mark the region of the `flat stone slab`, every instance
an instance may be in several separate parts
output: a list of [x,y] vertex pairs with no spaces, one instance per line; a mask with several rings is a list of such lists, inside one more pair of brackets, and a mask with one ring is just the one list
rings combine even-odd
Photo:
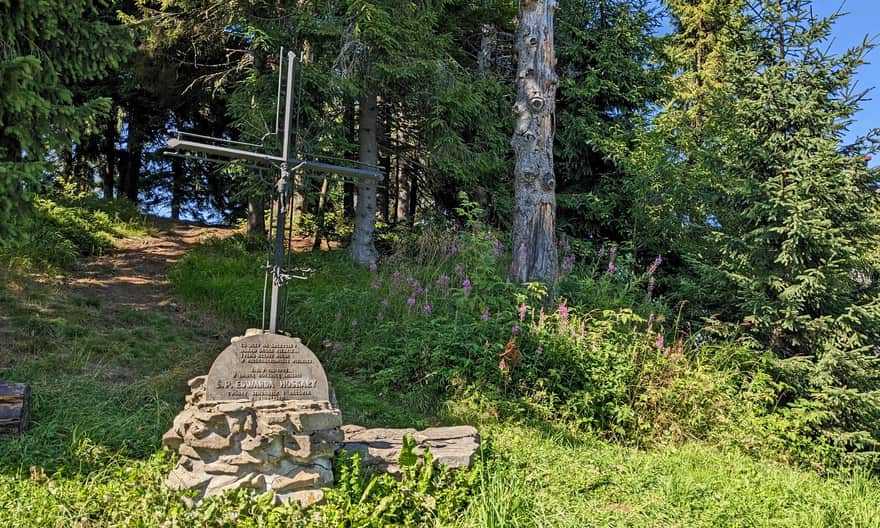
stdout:
[[369,429],[355,425],[346,425],[341,428],[343,435],[341,448],[350,453],[361,453],[362,463],[367,468],[396,475],[400,473],[399,458],[403,445],[403,436],[411,436],[416,442],[415,452],[421,459],[426,448],[430,449],[435,464],[455,469],[472,466],[480,444],[479,434],[473,426],[461,426],[430,428],[420,431],[413,429],[393,429],[383,428]]

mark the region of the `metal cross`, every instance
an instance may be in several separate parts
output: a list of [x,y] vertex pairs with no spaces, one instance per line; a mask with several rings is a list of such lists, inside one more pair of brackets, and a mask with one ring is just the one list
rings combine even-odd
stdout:
[[[374,178],[381,181],[382,175],[377,167],[361,165],[361,169],[309,160],[290,157],[290,131],[293,100],[293,79],[295,55],[291,50],[287,55],[287,71],[283,141],[282,152],[278,155],[259,152],[254,147],[263,148],[259,145],[186,133],[177,131],[176,137],[169,139],[166,146],[172,155],[180,155],[179,150],[203,155],[205,160],[220,162],[218,158],[225,160],[246,160],[261,165],[270,165],[280,168],[280,174],[275,187],[279,196],[277,202],[273,265],[266,270],[266,282],[271,274],[272,284],[270,303],[269,332],[278,333],[279,303],[279,291],[292,278],[298,278],[287,272],[283,266],[284,254],[284,233],[287,209],[287,198],[291,191],[291,173],[302,170],[310,170],[358,178]],[[282,62],[279,66],[279,96],[278,101],[280,104],[281,70]],[[264,290],[263,303],[264,315],[266,308],[266,298]],[[213,143],[199,141],[195,139],[208,139]],[[276,107],[276,134],[278,129]]]

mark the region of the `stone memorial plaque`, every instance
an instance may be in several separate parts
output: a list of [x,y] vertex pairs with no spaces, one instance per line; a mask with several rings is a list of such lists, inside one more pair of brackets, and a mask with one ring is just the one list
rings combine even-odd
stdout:
[[310,400],[329,401],[329,387],[325,372],[317,357],[299,339],[276,334],[267,333],[244,337],[232,343],[215,360],[208,374],[206,382],[206,401],[235,400]]

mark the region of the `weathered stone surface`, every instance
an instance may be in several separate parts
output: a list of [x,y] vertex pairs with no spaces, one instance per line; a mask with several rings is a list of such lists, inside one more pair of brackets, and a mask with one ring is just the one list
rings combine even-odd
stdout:
[[219,457],[220,462],[237,466],[248,465],[258,465],[263,463],[263,460],[254,456],[247,452],[243,452],[233,455],[224,455]]
[[291,476],[279,476],[272,482],[271,486],[273,490],[280,493],[305,489],[315,489],[332,484],[333,480],[332,473],[319,466],[313,466],[309,468],[304,468],[299,470]]
[[410,429],[366,429],[359,426],[345,425],[341,430],[344,436],[341,448],[349,452],[357,452],[362,454],[362,463],[369,468],[394,474],[399,473],[400,469],[398,463],[403,444],[403,438],[407,435],[412,436],[416,443],[415,453],[421,458],[426,448],[430,449],[435,464],[456,468],[466,467],[472,465],[476,454],[479,449],[479,436],[475,428],[467,426],[432,428],[421,431]]
[[162,436],[162,443],[166,448],[170,450],[177,451],[183,442],[183,439],[173,428],[168,431]]
[[302,508],[306,508],[319,503],[323,502],[325,495],[322,489],[309,490],[295,491],[287,493],[282,493],[276,494],[276,500],[279,502],[289,503],[294,501],[299,503]]
[[241,472],[239,467],[237,466],[217,461],[212,463],[206,464],[204,468],[204,471],[209,474],[231,474],[233,475],[238,474]]
[[232,414],[240,412],[245,412],[251,409],[250,402],[242,400],[243,401],[234,401],[220,404],[216,408],[218,412],[226,414]]
[[186,398],[186,402],[191,405],[198,401],[203,400],[206,392],[205,383],[207,376],[199,376],[189,380],[188,382],[191,392]]
[[307,432],[337,428],[342,425],[342,419],[341,414],[338,409],[328,409],[323,411],[303,412],[292,414],[289,418],[298,431]]
[[[194,459],[199,459],[200,457],[198,453],[193,448],[186,444],[181,444],[176,450],[180,455],[188,457]],[[166,445],[166,449],[174,451],[175,449]]]
[[[220,494],[229,489],[248,488],[260,492],[275,492],[278,501],[298,501],[303,507],[324,499],[319,487],[332,485],[333,477],[331,460],[343,435],[338,426],[341,422],[341,413],[327,401],[295,400],[265,400],[205,401],[204,385],[196,378],[191,384],[192,390],[187,407],[174,419],[171,429],[162,437],[165,448],[181,455],[177,465],[165,483],[173,489],[192,489],[198,492],[196,500]],[[326,430],[307,430],[318,426],[331,426]]]
[[415,433],[414,438],[417,442],[446,440],[473,437],[477,435],[475,428],[471,426],[450,426],[448,427],[441,427],[431,428]]
[[344,442],[360,442],[378,445],[385,444],[402,444],[403,437],[406,435],[414,436],[419,432],[415,429],[410,428],[404,429],[394,429],[382,428],[366,429],[361,427],[357,431],[347,426],[341,430],[344,432]]
[[325,373],[318,359],[299,339],[276,334],[260,333],[241,338],[233,342],[216,358],[205,381],[206,401],[237,400],[307,400],[330,401],[329,387]]
[[212,432],[200,438],[187,432],[187,434],[184,438],[187,445],[194,448],[198,448],[214,450],[222,450],[231,446],[233,438]]
[[203,489],[211,479],[211,476],[199,470],[190,470],[180,467],[176,467],[169,475],[166,480],[166,484],[169,488],[177,490],[192,489]]

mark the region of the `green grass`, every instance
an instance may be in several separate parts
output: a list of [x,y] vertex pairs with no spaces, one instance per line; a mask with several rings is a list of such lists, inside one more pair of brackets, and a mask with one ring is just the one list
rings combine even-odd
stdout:
[[34,282],[31,276],[10,272],[0,272],[3,287],[0,291],[0,310],[3,314],[0,359],[0,379],[30,383],[33,393],[33,428],[26,436],[0,440],[0,472],[17,472],[32,465],[42,466],[51,471],[79,463],[75,454],[81,440],[85,438],[112,451],[139,457],[155,452],[159,446],[158,439],[180,407],[186,386],[180,382],[206,371],[217,351],[204,343],[219,330],[216,326],[181,325],[167,316],[102,306],[67,295],[47,278],[42,282]]
[[692,443],[645,451],[611,444],[580,435],[571,436],[549,433],[540,428],[509,424],[497,424],[483,428],[495,454],[503,461],[497,471],[485,473],[477,488],[478,492],[462,524],[466,526],[545,527],[630,526],[677,527],[762,526],[788,527],[880,526],[880,488],[876,479],[862,473],[825,479],[813,474]]
[[[248,284],[259,283],[259,259],[225,255],[215,246],[199,252],[200,263],[211,266],[202,280],[192,282],[178,270],[176,277],[178,291],[212,309],[183,305],[189,325],[162,313],[133,312],[90,299],[69,296],[52,277],[41,274],[0,271],[0,379],[31,383],[33,390],[33,428],[21,437],[0,439],[0,527],[137,526],[321,526],[322,522],[241,494],[185,509],[179,494],[168,492],[160,484],[175,461],[160,450],[160,437],[183,404],[187,378],[205,373],[223,344],[214,336],[240,333],[258,314]],[[826,477],[696,442],[639,449],[603,440],[592,434],[555,422],[498,420],[478,398],[441,401],[430,382],[394,385],[373,370],[351,370],[319,342],[331,331],[356,353],[368,340],[351,333],[348,312],[340,323],[326,314],[359,308],[342,304],[339,291],[349,281],[369,281],[369,273],[349,266],[342,253],[307,257],[306,262],[321,269],[294,301],[296,307],[340,303],[324,311],[299,316],[298,330],[325,361],[346,422],[371,426],[420,427],[464,421],[478,425],[485,449],[464,509],[452,522],[436,523],[426,501],[409,495],[408,507],[427,526],[493,527],[690,526],[880,527],[880,481],[859,471]],[[387,483],[383,491],[331,494],[320,514],[342,526],[358,515],[364,526],[382,526],[369,520],[388,496],[397,501],[413,491]],[[231,275],[241,280],[227,295],[216,290],[231,286]],[[418,351],[431,343],[401,343]],[[382,352],[391,358],[400,352],[392,348]]]
[[105,201],[90,197],[71,198],[67,197],[51,198],[36,198],[25,213],[15,217],[13,222],[2,230],[7,236],[0,240],[0,261],[7,267],[16,267],[20,269],[45,268],[70,268],[75,262],[77,257],[102,254],[112,247],[114,238],[129,236],[145,236],[153,231],[135,205],[126,200]]

